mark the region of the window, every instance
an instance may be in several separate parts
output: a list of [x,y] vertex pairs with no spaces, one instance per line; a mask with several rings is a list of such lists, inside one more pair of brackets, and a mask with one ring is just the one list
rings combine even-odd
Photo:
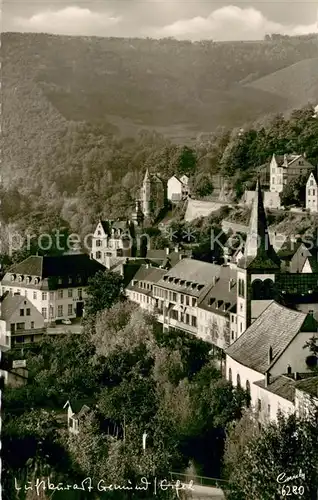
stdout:
[[232,329],[231,334],[231,339],[234,340],[234,332]]
[[71,298],[73,297],[73,289],[68,289],[68,297]]
[[237,387],[241,387],[240,375],[238,373],[237,376]]
[[178,311],[174,310],[171,310],[171,319],[178,320]]
[[29,316],[30,316],[30,308],[27,308],[26,311],[26,315]]
[[175,302],[177,302],[177,293],[173,292],[172,296],[172,300]]
[[261,412],[262,405],[261,404],[261,399],[258,399],[257,406],[258,412]]
[[72,315],[73,313],[73,305],[72,304],[68,304],[68,315]]
[[25,297],[27,297],[28,296],[27,291],[26,289],[24,293]]
[[190,323],[190,318],[189,314],[186,314],[186,324],[189,325]]
[[101,247],[101,240],[96,240],[96,245],[97,247]]
[[24,316],[24,309],[20,309],[20,316]]
[[99,236],[101,235],[101,231],[99,229],[97,232],[98,237]]
[[50,295],[50,300],[54,300],[54,292],[50,292],[49,297]]
[[42,308],[42,315],[44,319],[47,319],[47,308],[43,307],[45,308]]
[[181,300],[181,304],[184,304],[184,296],[182,293],[180,296]]
[[190,304],[190,300],[189,296],[186,296],[186,305],[189,305]]
[[47,292],[42,292],[42,300],[47,300]]
[[25,323],[17,323],[16,325],[16,329],[19,330],[24,330],[25,328]]
[[59,278],[58,280],[58,284],[62,284],[63,281],[62,278]]
[[58,305],[58,311],[57,315],[58,317],[62,317],[63,315],[63,305]]
[[34,321],[31,321],[31,329],[34,329]]
[[197,327],[197,319],[194,315],[193,317],[192,315],[191,324],[193,327]]
[[81,301],[82,297],[82,288],[79,288],[78,291],[78,297]]
[[36,300],[37,298],[37,292],[34,291],[33,294],[33,299]]
[[248,379],[246,382],[246,390],[250,395],[250,383]]
[[229,373],[228,377],[230,382],[232,383],[232,370],[233,369],[229,368]]
[[269,405],[268,403],[267,412],[269,417],[270,417],[271,411],[270,403]]
[[314,181],[312,180],[310,180],[310,186],[313,186],[314,185]]
[[196,298],[192,298],[192,307],[195,307],[196,305]]
[[58,299],[63,299],[63,290],[61,289],[59,290],[58,291]]
[[96,259],[101,259],[102,258],[102,254],[101,251],[97,251],[96,254]]
[[72,277],[69,277],[68,279],[68,283],[71,284],[72,284]]
[[312,190],[312,195],[315,196],[315,189]]

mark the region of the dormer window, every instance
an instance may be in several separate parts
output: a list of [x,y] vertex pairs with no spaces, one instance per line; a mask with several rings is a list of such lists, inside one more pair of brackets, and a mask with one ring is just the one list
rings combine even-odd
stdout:
[[32,277],[28,276],[26,278],[26,283],[30,283],[31,282],[31,278]]
[[180,280],[180,286],[183,286],[185,284],[185,280]]
[[72,284],[72,277],[69,277],[68,280],[68,284]]
[[209,300],[209,305],[212,306],[215,301],[215,298],[211,297]]
[[188,288],[191,284],[191,282],[190,281],[186,281],[186,285]]
[[23,276],[21,275],[19,275],[18,280],[20,282],[24,281],[23,280]]
[[58,278],[58,283],[60,286],[63,282],[62,278]]
[[173,282],[174,278],[170,277],[169,277],[168,281],[171,282]]
[[196,283],[192,283],[191,288],[194,289],[198,286],[197,285]]
[[168,280],[168,276],[166,274],[164,277],[163,275],[163,280],[166,281]]
[[34,279],[34,284],[38,284],[39,280],[37,277]]
[[12,274],[14,275],[11,275],[11,281],[14,281],[16,279],[16,275]]

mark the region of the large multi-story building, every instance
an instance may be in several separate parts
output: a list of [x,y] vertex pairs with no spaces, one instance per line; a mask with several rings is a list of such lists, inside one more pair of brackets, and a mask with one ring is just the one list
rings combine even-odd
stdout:
[[314,169],[313,165],[305,159],[305,155],[297,154],[293,154],[275,155],[274,153],[270,165],[270,191],[279,193],[283,191],[284,186],[288,184],[292,180],[297,178],[302,175],[308,176]]
[[104,266],[109,267],[108,263],[110,259],[130,257],[134,256],[135,249],[135,245],[133,224],[128,221],[121,221],[99,220],[92,239],[91,258],[95,260]]
[[173,328],[190,333],[208,342],[226,353],[226,376],[235,385],[240,385],[250,392],[253,406],[257,409],[261,420],[265,418],[276,418],[277,410],[294,411],[297,405],[297,384],[310,378],[309,351],[302,348],[310,338],[317,336],[318,321],[318,267],[314,262],[317,252],[298,242],[277,254],[271,244],[259,181],[256,188],[245,246],[235,266],[225,265],[221,266],[186,258],[178,262],[168,271],[160,270],[154,271],[151,266],[145,267],[129,285],[129,297],[135,293],[134,301],[153,312],[166,330]]
[[97,271],[105,269],[102,265],[91,259],[85,254],[75,254],[73,255],[51,256],[31,256],[19,263],[12,266],[5,274],[1,282],[1,294],[7,292],[13,296],[17,294],[27,298],[42,315],[45,323],[52,322],[56,320],[71,319],[82,316],[86,297],[86,290],[89,278],[94,276]]

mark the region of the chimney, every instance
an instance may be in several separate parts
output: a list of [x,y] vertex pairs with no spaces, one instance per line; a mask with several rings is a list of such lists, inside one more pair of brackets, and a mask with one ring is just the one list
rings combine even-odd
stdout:
[[287,373],[288,375],[292,374],[292,370],[290,365],[288,365],[287,369]]
[[296,381],[300,379],[299,374],[298,372],[294,372],[294,380]]
[[268,372],[266,372],[265,377],[265,387],[268,387],[270,385],[271,381],[271,374]]
[[217,277],[213,276],[211,282],[212,280],[212,285],[215,286],[216,282],[216,278]]
[[167,255],[169,255],[170,251],[169,247],[167,247],[165,248],[166,254]]
[[268,364],[270,365],[273,359],[273,351],[272,346],[269,346],[268,355]]
[[177,244],[174,249],[174,250],[177,254],[179,251],[179,247]]

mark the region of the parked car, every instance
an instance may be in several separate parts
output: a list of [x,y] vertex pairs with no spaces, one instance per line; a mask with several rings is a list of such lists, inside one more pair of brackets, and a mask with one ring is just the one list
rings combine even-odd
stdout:
[[64,319],[63,318],[62,323],[66,325],[71,325],[72,324],[70,319]]

